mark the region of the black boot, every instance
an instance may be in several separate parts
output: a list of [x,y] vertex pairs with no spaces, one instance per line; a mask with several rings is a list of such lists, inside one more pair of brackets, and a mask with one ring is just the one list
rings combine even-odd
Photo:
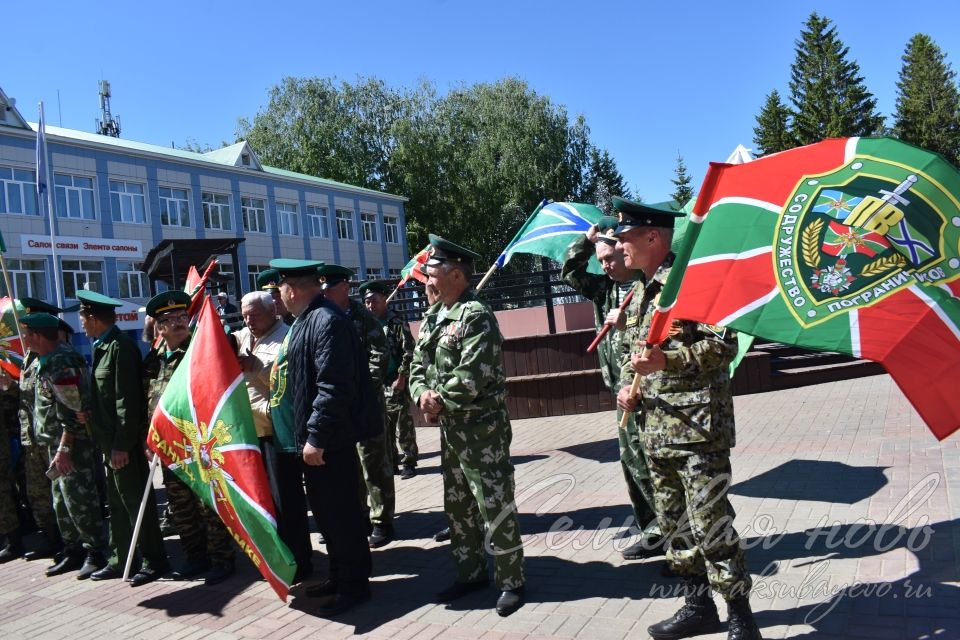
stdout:
[[6,535],[7,540],[6,544],[0,552],[0,563],[5,563],[21,557],[24,551],[20,534],[16,529]]
[[747,597],[741,597],[727,602],[728,610],[728,640],[762,640],[760,632],[755,620]]
[[58,575],[82,568],[85,555],[82,549],[68,548],[56,555],[55,560],[58,559],[56,563],[46,569],[45,573],[49,578]]
[[79,580],[84,580],[88,578],[93,574],[107,565],[107,561],[100,552],[91,550],[87,552],[85,559],[81,568],[76,577]]
[[672,617],[649,627],[647,632],[655,640],[678,640],[698,635],[717,632],[720,628],[720,623],[717,610],[712,598],[711,590],[704,574],[696,577],[684,577],[683,584],[685,603]]
[[23,555],[24,559],[30,561],[45,558],[50,558],[55,556],[63,549],[63,543],[57,528],[46,529],[41,531],[42,540],[39,546],[35,549],[28,551]]

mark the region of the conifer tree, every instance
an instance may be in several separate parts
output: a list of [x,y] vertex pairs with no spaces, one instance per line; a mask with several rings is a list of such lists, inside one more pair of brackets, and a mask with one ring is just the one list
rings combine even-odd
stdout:
[[688,172],[682,157],[678,152],[675,173],[676,177],[671,181],[675,185],[675,189],[671,196],[675,203],[676,210],[681,210],[694,195],[694,190],[691,184],[692,180]]
[[778,90],[773,90],[767,97],[764,105],[756,119],[758,125],[754,129],[754,141],[759,155],[765,155],[786,150],[795,146],[790,130],[790,110],[781,100]]

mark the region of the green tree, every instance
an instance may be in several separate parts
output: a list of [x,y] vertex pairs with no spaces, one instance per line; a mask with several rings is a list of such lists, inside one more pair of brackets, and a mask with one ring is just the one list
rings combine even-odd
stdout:
[[791,69],[790,93],[794,110],[792,131],[795,142],[801,146],[832,137],[865,136],[879,132],[883,125],[883,118],[876,110],[876,101],[866,88],[857,63],[848,59],[849,49],[840,41],[830,20],[813,12],[807,21],[795,48],[795,59]]
[[902,140],[941,154],[956,165],[960,159],[960,98],[956,82],[956,73],[946,59],[946,55],[927,34],[915,34],[909,42],[902,57],[903,65],[899,75],[893,133]]
[[682,156],[678,153],[675,171],[676,177],[670,181],[675,185],[675,189],[671,196],[675,203],[675,210],[681,210],[694,195],[694,190],[691,184],[692,180],[688,173]]
[[790,131],[790,109],[781,100],[778,90],[773,90],[766,98],[764,105],[756,119],[757,125],[754,129],[754,143],[760,156],[782,151],[796,146]]
[[589,151],[589,165],[586,174],[582,191],[576,199],[581,202],[592,203],[608,214],[612,211],[612,196],[630,198],[631,194],[622,175],[619,171],[614,160],[606,149],[602,151],[592,146]]

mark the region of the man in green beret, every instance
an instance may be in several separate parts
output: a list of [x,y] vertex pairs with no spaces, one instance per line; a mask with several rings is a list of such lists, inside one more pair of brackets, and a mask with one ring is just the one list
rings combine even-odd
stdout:
[[[628,329],[622,341],[623,359],[617,405],[624,411],[636,413],[654,492],[655,508],[667,546],[666,555],[673,571],[683,577],[684,606],[672,617],[648,628],[649,634],[657,640],[684,638],[719,631],[720,623],[710,589],[721,594],[728,603],[729,639],[746,640],[761,638],[747,599],[752,585],[733,520],[734,512],[726,495],[731,481],[730,449],[735,443],[733,400],[728,369],[737,351],[735,332],[680,319],[664,344],[644,348],[657,301],[675,258],[671,248],[675,219],[682,214],[614,197],[614,208],[619,212],[618,243],[628,268],[642,270],[645,278],[637,283],[629,314],[638,321]],[[640,398],[632,397],[630,386],[635,375],[641,376]]]
[[269,293],[272,297],[275,304],[278,315],[288,327],[293,324],[294,318],[287,310],[280,295],[279,288],[280,275],[278,270],[270,268],[260,273],[257,278],[257,286],[263,291]]
[[383,417],[383,390],[389,362],[388,343],[379,320],[361,304],[349,296],[350,288],[349,281],[353,274],[351,270],[340,265],[326,264],[318,270],[325,297],[343,310],[351,321],[360,339],[360,343],[367,360],[370,376],[378,396],[374,401],[381,415],[381,427],[377,433],[361,440],[357,446],[367,495],[371,532],[368,541],[371,548],[379,548],[389,543],[394,538],[393,521],[395,513],[395,490],[392,453],[387,449],[386,423]]
[[409,408],[409,396],[407,390],[409,368],[415,343],[407,322],[388,306],[387,298],[393,288],[380,281],[368,281],[359,288],[366,307],[380,322],[387,340],[389,360],[384,382],[387,448],[395,472],[400,461],[403,466],[400,476],[404,480],[415,476],[418,454],[415,430]]
[[[625,267],[622,253],[615,248],[617,238],[613,233],[618,225],[617,217],[605,216],[582,236],[574,240],[568,247],[561,274],[565,282],[593,303],[597,331],[610,324],[610,331],[596,347],[603,381],[614,395],[619,391],[620,358],[621,354],[620,342],[623,331],[629,322],[632,326],[636,324],[637,318],[628,319],[619,307],[636,280],[643,277],[641,272]],[[623,559],[632,560],[655,556],[661,553],[661,540],[659,527],[653,507],[653,496],[645,457],[636,423],[631,414],[625,429],[617,428],[621,465],[634,515],[635,525],[641,532],[640,540],[622,551]],[[595,256],[604,272],[603,276],[588,272],[589,261]],[[619,427],[622,412],[618,411],[617,422]]]
[[59,319],[47,313],[40,312],[25,315],[21,319],[26,346],[36,354],[37,367],[33,386],[21,392],[30,394],[26,404],[32,408],[32,421],[23,427],[33,431],[38,443],[47,447],[51,463],[48,473],[52,480],[51,486],[53,507],[66,550],[56,563],[46,570],[48,577],[79,569],[78,579],[85,579],[107,563],[101,552],[106,545],[95,477],[99,454],[78,414],[90,408],[89,382],[85,360],[75,351],[62,344],[58,333]]
[[492,310],[469,291],[474,261],[480,257],[474,252],[431,234],[430,241],[433,251],[427,265],[428,285],[434,285],[439,296],[436,315],[426,335],[422,334],[413,356],[410,381],[411,395],[429,423],[441,425],[441,462],[444,485],[444,505],[451,531],[451,549],[457,568],[456,582],[436,595],[439,602],[449,602],[488,585],[486,548],[493,549],[496,586],[501,592],[495,607],[500,616],[510,615],[523,605],[524,573],[523,551],[514,498],[514,470],[510,460],[511,427],[506,404],[506,385],[502,355],[502,336]]
[[[143,445],[146,435],[147,414],[141,375],[141,354],[136,342],[116,326],[116,311],[123,303],[98,293],[89,291],[77,291],[81,327],[92,342],[92,375],[91,380],[92,414],[86,422],[105,457],[107,494],[111,514],[109,525],[111,555],[106,566],[90,576],[92,580],[118,579],[122,576],[149,471]],[[140,586],[158,579],[169,567],[157,516],[155,498],[151,487],[137,542],[142,565],[131,579],[132,586]]]
[[[204,505],[197,495],[170,470],[164,466],[162,470],[167,496],[168,509],[186,556],[186,563],[171,574],[178,580],[202,578],[206,585],[215,585],[227,579],[234,571],[234,551],[229,533],[217,514]],[[146,313],[155,319],[157,330],[164,343],[156,376],[150,383],[148,403],[148,416],[152,416],[174,372],[185,356],[191,337],[188,311],[192,298],[181,290],[170,290],[154,296],[146,305]]]

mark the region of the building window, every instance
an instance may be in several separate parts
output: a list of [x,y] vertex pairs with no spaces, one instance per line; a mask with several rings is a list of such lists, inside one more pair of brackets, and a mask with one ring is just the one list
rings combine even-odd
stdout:
[[377,229],[377,218],[376,214],[366,213],[362,213],[361,218],[363,234],[363,240],[366,242],[378,242],[379,236]]
[[338,209],[336,212],[336,216],[338,235],[338,239],[350,240],[354,240],[353,215],[351,211]]
[[142,298],[149,297],[149,290],[146,280],[146,274],[141,271],[142,264],[128,261],[122,261],[118,260],[117,265],[119,292],[119,298]]
[[[46,260],[29,260],[13,258],[8,258],[7,263],[15,298],[34,297],[42,300],[47,298]],[[9,296],[4,280],[0,277],[0,295]]]
[[390,216],[384,216],[384,228],[385,242],[392,244],[399,244],[399,231],[398,218]]
[[282,235],[299,235],[298,212],[298,205],[293,203],[276,202],[276,207],[278,218],[278,233]]
[[112,215],[114,222],[146,223],[145,209],[144,188],[143,184],[111,180],[109,180]]
[[307,205],[306,209],[308,226],[308,230],[311,237],[322,238],[330,238],[327,214],[327,208],[313,205]]
[[382,279],[383,275],[383,271],[382,268],[368,267],[366,269],[366,279]]
[[262,272],[267,271],[270,267],[266,265],[256,265],[248,264],[249,291],[257,291],[261,289],[257,284],[257,278]]
[[392,280],[399,280],[402,276],[401,269],[397,268],[389,268],[388,271],[388,278]]
[[242,197],[241,202],[242,208],[243,226],[245,231],[250,232],[255,232],[266,233],[267,229],[265,211],[265,204],[263,199],[247,197]]
[[62,218],[95,220],[93,179],[84,177],[61,174],[56,174],[54,179],[55,185],[55,198],[58,217]]
[[228,195],[201,192],[201,197],[204,219],[205,228],[217,230],[231,230],[232,226],[230,214],[229,199]]
[[190,227],[189,199],[187,190],[167,187],[159,187],[161,225],[170,226]]
[[4,167],[0,167],[0,213],[9,213],[27,215],[39,215],[36,190],[36,180],[34,171]]
[[64,297],[68,299],[76,299],[76,292],[85,289],[103,293],[103,265],[102,261],[78,260],[62,260],[63,290]]

